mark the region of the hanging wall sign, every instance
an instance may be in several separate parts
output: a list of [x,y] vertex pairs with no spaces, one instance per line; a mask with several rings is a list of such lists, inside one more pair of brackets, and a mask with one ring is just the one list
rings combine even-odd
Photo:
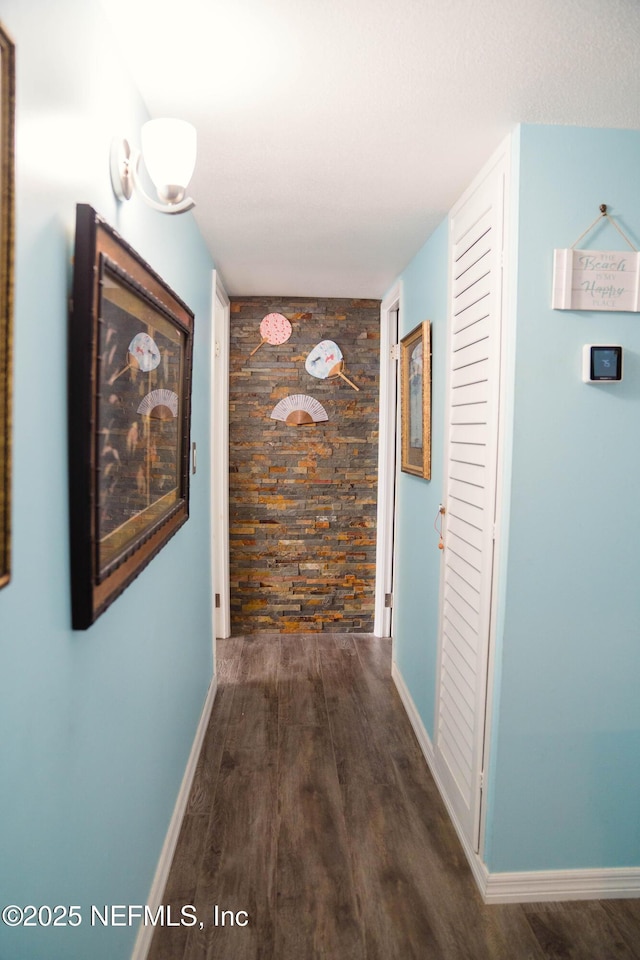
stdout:
[[554,269],[552,309],[640,312],[640,254],[632,251],[602,251],[567,248],[554,250]]

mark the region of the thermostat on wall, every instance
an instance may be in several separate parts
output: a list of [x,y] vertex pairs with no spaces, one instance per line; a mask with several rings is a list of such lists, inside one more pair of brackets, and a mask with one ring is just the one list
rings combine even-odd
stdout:
[[601,345],[585,344],[583,348],[583,365],[582,378],[584,382],[618,382],[622,380],[623,351],[622,346],[614,345]]

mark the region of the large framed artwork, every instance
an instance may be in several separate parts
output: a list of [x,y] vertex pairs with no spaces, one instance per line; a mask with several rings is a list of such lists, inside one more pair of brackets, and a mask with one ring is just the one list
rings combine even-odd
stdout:
[[11,412],[12,388],[12,328],[13,294],[14,216],[14,142],[15,88],[15,56],[14,45],[0,24],[0,588],[9,583],[11,568]]
[[189,517],[189,446],[193,328],[194,314],[142,258],[88,205],[77,206],[73,291],[69,344],[69,435],[72,625],[76,629],[86,629],[116,599]]
[[431,367],[430,323],[426,320],[401,339],[401,470],[425,479],[431,479]]

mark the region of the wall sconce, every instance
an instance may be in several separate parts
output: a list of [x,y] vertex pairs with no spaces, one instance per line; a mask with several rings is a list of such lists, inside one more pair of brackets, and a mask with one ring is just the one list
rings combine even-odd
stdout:
[[[111,179],[115,196],[122,201],[130,199],[135,188],[149,206],[158,211],[169,214],[184,213],[196,205],[191,197],[185,197],[186,189],[194,171],[196,156],[196,130],[190,123],[177,119],[156,119],[143,124],[141,131],[142,152],[129,146],[128,140],[114,139],[111,149]],[[138,169],[142,157],[149,176],[156,187],[159,200],[154,200],[145,190],[140,181]]]

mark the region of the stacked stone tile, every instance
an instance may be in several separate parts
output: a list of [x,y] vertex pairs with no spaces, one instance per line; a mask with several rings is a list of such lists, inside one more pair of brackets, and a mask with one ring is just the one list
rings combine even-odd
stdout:
[[[230,544],[232,633],[243,634],[264,630],[282,632],[330,630],[372,632],[374,609],[378,432],[379,340],[379,301],[259,297],[231,299],[230,414]],[[322,339],[336,340],[345,357],[345,373],[361,388],[358,393],[339,378],[323,381],[310,376],[303,367],[307,354]],[[292,394],[307,394],[318,399],[327,410],[329,421],[296,427],[269,418],[278,400]],[[292,338],[281,346],[263,345],[253,357],[248,356],[260,340],[259,323],[270,312],[283,313],[293,324]]]

